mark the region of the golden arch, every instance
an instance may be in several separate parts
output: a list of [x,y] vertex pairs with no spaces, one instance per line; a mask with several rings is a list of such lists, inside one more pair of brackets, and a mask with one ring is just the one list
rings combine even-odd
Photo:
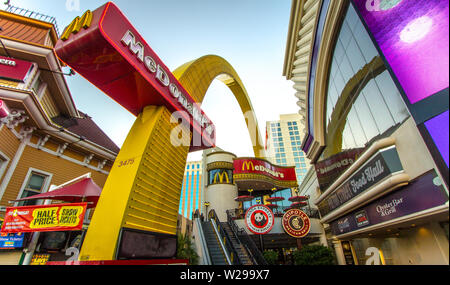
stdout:
[[[93,216],[80,253],[79,260],[110,260],[118,258],[117,254],[124,231],[133,230],[175,236],[177,228],[177,221],[184,170],[189,150],[189,141],[181,145],[176,145],[170,142],[171,130],[181,127],[177,123],[171,121],[171,112],[164,106],[146,106],[136,119],[117,157],[103,188],[102,193]],[[256,157],[264,158],[264,149],[255,114],[247,93],[238,75],[231,65],[221,57],[213,55],[208,55],[185,64],[175,70],[174,74],[185,88],[198,103],[202,102],[207,90],[214,79],[219,79],[227,85],[235,96],[245,117]],[[145,248],[135,248],[138,254]]]
[[175,70],[173,74],[194,99],[198,103],[202,102],[210,85],[215,78],[222,81],[233,93],[246,119],[247,128],[248,128],[253,147],[255,157],[264,158],[265,154],[264,148],[257,122],[256,116],[246,90],[242,82],[234,68],[223,58],[215,55],[206,55],[195,60],[184,64]]

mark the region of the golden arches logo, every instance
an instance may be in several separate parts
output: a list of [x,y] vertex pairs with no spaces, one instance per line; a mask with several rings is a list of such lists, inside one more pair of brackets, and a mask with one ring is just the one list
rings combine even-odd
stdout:
[[213,182],[214,184],[217,183],[217,178],[219,178],[219,183],[223,183],[224,179],[225,176],[226,180],[226,183],[230,183],[229,177],[227,172],[223,172],[221,173],[219,172],[215,174]]
[[80,17],[76,17],[67,27],[61,37],[61,41],[67,41],[71,34],[75,34],[79,32],[82,28],[86,29],[90,27],[92,20],[93,16],[91,11],[87,10],[82,16],[80,19]]
[[242,165],[242,171],[244,171],[245,167],[247,171],[250,170],[250,166],[251,168],[251,170],[254,171],[254,165],[252,161],[244,161]]

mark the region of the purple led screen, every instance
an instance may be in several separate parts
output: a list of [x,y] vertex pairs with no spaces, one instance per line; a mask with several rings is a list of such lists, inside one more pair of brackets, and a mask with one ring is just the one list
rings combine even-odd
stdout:
[[449,111],[447,111],[425,122],[425,126],[430,134],[448,168],[449,166]]
[[411,104],[415,103],[449,86],[449,0],[353,0],[386,59],[402,86]]

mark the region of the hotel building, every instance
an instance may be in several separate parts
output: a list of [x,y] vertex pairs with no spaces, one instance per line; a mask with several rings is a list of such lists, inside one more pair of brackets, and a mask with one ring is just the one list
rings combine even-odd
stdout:
[[301,147],[314,166],[314,171],[309,171],[305,182],[300,187],[300,193],[312,193],[312,202],[318,207],[329,245],[334,248],[339,264],[449,264],[448,215],[449,133],[448,116],[449,88],[448,1],[437,1],[293,0],[291,11],[283,75],[294,83],[295,95],[298,99],[299,113],[306,126]]
[[203,190],[202,184],[202,180],[203,166],[202,161],[188,161],[186,165],[183,181],[179,209],[179,214],[185,217],[185,218],[192,219],[192,215],[197,209],[201,210]]

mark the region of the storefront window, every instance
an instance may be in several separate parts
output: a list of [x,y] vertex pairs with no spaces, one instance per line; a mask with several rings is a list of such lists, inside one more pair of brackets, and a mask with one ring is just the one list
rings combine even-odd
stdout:
[[390,130],[403,122],[409,114],[398,90],[375,47],[352,5],[349,5],[348,11],[342,24],[339,36],[336,43],[329,75],[326,109],[326,117],[327,147],[324,151],[321,159],[325,159],[333,155],[349,149],[365,147],[376,137],[383,136]]

